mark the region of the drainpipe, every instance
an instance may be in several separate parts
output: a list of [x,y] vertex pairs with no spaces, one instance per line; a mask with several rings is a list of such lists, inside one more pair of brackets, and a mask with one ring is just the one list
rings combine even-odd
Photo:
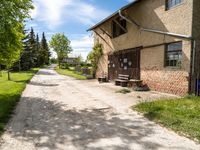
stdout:
[[196,42],[197,41],[193,40],[193,48],[192,61],[192,75],[194,75],[195,67],[195,62],[196,48]]
[[122,10],[119,10],[118,12],[120,17],[127,21],[128,22],[134,25],[134,26],[138,26],[136,27],[141,28],[141,26],[135,21],[131,20],[126,17],[122,15]]
[[131,20],[126,17],[122,14],[122,10],[119,10],[118,12],[120,17],[127,21],[128,22],[134,25],[135,26],[136,26],[142,31],[150,32],[160,34],[172,36],[182,38],[190,39],[191,41],[192,37],[190,36],[179,34],[168,32],[166,32],[158,30],[144,28],[135,21],[133,20]]
[[195,75],[195,65],[196,55],[196,41],[194,40],[192,40],[193,45],[192,60],[192,69],[191,80],[193,76],[194,77],[195,76],[196,88],[195,94],[198,96],[199,96],[199,74],[197,75]]

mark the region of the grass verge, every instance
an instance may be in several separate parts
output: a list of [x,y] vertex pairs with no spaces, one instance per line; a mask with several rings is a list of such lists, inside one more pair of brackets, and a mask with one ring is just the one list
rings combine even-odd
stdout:
[[116,93],[120,93],[125,94],[130,93],[132,92],[128,89],[123,89],[116,91]]
[[75,78],[79,80],[86,80],[87,78],[88,77],[84,76],[83,75],[72,70],[67,69],[63,69],[55,68],[55,69],[57,72],[58,73],[62,75],[70,76],[71,77]]
[[9,119],[12,112],[20,98],[23,91],[26,85],[26,84],[39,69],[33,69],[33,70],[21,72],[15,73],[11,73],[11,81],[8,81],[7,78],[7,73],[3,73],[3,75],[4,76],[0,77],[0,133],[1,135],[4,130],[4,128]]
[[138,106],[133,106],[133,109],[138,111],[144,114],[144,116],[151,120],[152,120],[165,126],[172,129],[178,133],[179,133],[195,140],[196,141],[200,142],[200,97],[184,97],[186,98],[167,100],[162,100],[151,102],[147,102],[136,105]]

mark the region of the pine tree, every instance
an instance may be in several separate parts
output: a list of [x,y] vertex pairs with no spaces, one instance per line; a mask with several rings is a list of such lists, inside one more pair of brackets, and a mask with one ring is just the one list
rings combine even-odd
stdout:
[[28,34],[23,40],[23,51],[21,52],[21,56],[19,62],[20,60],[19,64],[20,62],[20,70],[29,70],[31,67],[32,62],[31,59],[31,51],[29,39],[30,34]]
[[41,66],[40,63],[40,47],[39,36],[37,33],[36,38],[36,55],[35,53],[36,59],[36,63],[35,67],[40,67]]
[[30,54],[30,58],[29,63],[30,61],[31,68],[35,67],[37,63],[37,59],[36,48],[36,43],[35,34],[33,29],[32,27],[29,35],[29,46],[31,53]]
[[48,65],[49,64],[49,60],[50,54],[49,48],[46,40],[45,33],[43,32],[41,41],[40,46],[40,59],[41,65]]

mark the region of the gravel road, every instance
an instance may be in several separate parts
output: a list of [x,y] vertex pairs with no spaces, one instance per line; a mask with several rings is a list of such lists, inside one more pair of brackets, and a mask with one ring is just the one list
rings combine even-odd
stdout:
[[[200,150],[200,146],[194,142],[162,127],[146,119],[135,112],[131,111],[128,107],[139,102],[140,97],[129,94],[128,95],[118,94],[112,88],[110,85],[98,84],[92,80],[90,81],[81,81],[73,79],[69,77],[58,75],[55,71],[51,69],[41,69],[38,73],[27,86],[12,118],[7,127],[6,131],[2,137],[0,149],[3,150],[170,150]],[[149,93],[155,96],[160,94],[153,93]]]

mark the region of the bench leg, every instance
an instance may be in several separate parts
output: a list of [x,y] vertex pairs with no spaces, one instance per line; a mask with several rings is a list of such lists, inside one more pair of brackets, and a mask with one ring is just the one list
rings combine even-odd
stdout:
[[119,81],[115,81],[115,85],[118,86],[120,86],[120,82]]
[[121,86],[123,87],[127,87],[127,82],[121,82]]

